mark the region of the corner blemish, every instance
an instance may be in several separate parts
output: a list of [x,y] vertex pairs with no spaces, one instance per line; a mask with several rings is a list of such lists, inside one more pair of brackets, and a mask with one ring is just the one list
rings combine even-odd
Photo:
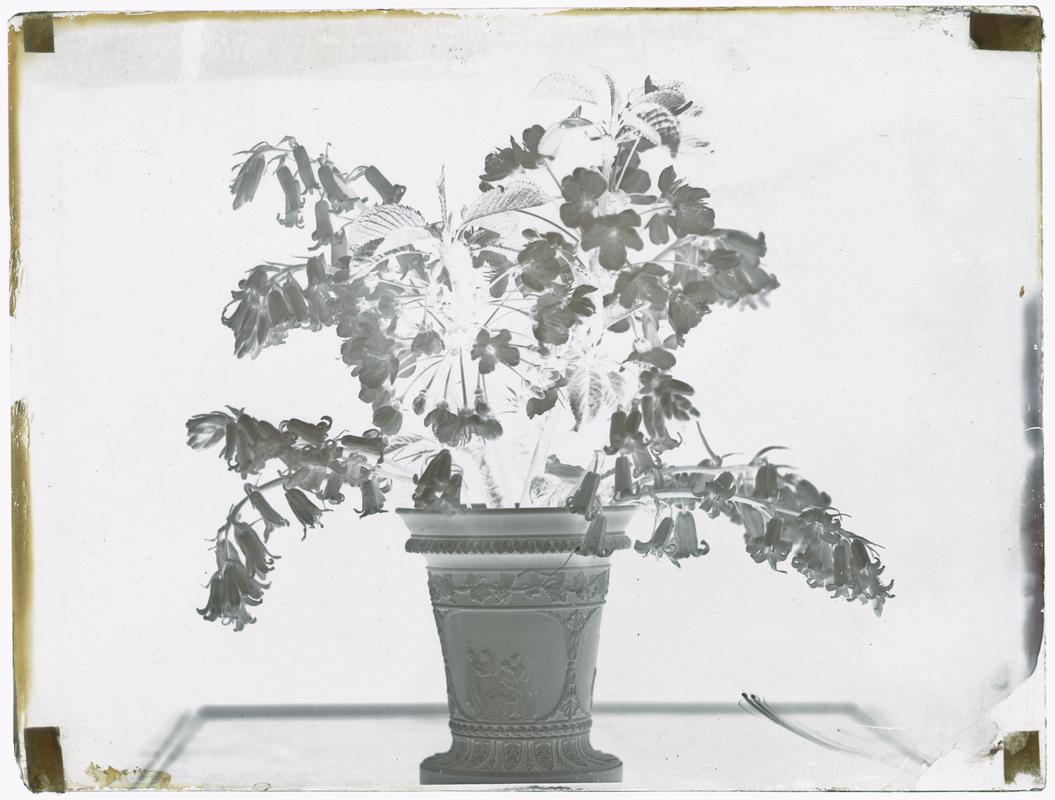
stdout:
[[21,764],[20,732],[24,729],[31,676],[31,608],[33,567],[29,451],[29,419],[28,406],[23,399],[11,405],[11,493],[12,567],[12,642],[13,651],[15,750]]
[[85,770],[85,774],[91,778],[97,789],[110,790],[148,789],[165,791],[177,788],[172,785],[172,775],[164,770],[150,770],[139,768],[128,770],[120,770],[111,766],[104,768],[92,761]]

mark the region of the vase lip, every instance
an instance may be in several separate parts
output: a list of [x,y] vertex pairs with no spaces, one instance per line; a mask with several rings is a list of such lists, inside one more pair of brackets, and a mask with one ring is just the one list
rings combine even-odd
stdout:
[[[582,516],[566,507],[548,507],[510,507],[492,508],[488,507],[478,508],[468,507],[462,510],[450,513],[428,509],[400,508],[395,509],[396,515],[424,515],[457,516],[470,514],[477,515],[498,515],[523,513],[548,514],[568,514]],[[609,512],[616,512],[637,509],[636,504],[616,504],[604,506],[602,511]]]

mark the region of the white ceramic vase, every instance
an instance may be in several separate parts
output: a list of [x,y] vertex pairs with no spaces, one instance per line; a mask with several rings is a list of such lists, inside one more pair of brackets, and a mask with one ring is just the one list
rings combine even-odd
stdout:
[[[609,558],[574,555],[589,523],[564,509],[489,509],[450,514],[405,509],[398,512],[411,533],[405,549],[426,557],[429,589],[441,644],[446,677],[452,745],[449,751],[427,757],[421,764],[421,783],[542,783],[609,782],[622,780],[622,763],[618,758],[594,749],[590,742],[592,694],[602,612],[609,581]],[[625,528],[636,509],[629,506],[608,508],[606,543],[610,551],[630,547]]]

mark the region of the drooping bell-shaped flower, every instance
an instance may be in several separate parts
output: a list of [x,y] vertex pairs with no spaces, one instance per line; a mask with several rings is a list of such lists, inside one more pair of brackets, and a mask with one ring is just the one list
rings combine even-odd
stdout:
[[633,470],[630,458],[624,455],[619,455],[616,460],[614,482],[614,495],[615,499],[619,500],[637,496],[638,490],[635,482],[633,479]]
[[307,528],[311,527],[322,526],[321,521],[323,510],[312,502],[304,492],[297,488],[290,488],[285,490],[285,498],[297,521],[302,525],[305,536]]
[[702,556],[709,552],[709,545],[705,542],[699,542],[694,516],[690,511],[680,510],[674,519],[673,530],[663,547],[663,552],[675,565],[680,567],[679,559]]
[[299,227],[303,225],[303,217],[301,213],[303,202],[300,185],[288,167],[282,165],[276,171],[276,176],[284,193],[285,203],[284,214],[277,215],[278,222],[287,227]]
[[362,498],[362,509],[355,509],[361,518],[373,514],[384,513],[384,505],[385,497],[381,487],[374,479],[366,479],[360,482],[359,486]]
[[246,483],[243,487],[251,505],[261,516],[265,524],[264,537],[266,541],[274,528],[288,526],[288,520],[283,517],[272,507],[258,490],[250,484]]
[[311,161],[305,148],[301,145],[297,144],[292,148],[300,179],[307,191],[316,191],[319,187],[316,181]]
[[613,550],[606,542],[607,521],[604,513],[597,513],[590,522],[589,526],[582,543],[575,552],[580,555],[606,557],[612,554]]
[[600,477],[595,471],[591,470],[585,473],[576,491],[568,502],[569,510],[573,513],[582,515],[587,519],[592,519],[599,512],[597,494],[600,483]]
[[320,199],[316,202],[314,212],[315,212],[316,228],[312,234],[312,238],[315,242],[311,249],[317,249],[322,246],[331,243],[334,237],[334,230],[332,224],[330,206],[326,199]]
[[656,525],[649,541],[636,541],[634,545],[635,551],[643,555],[651,555],[658,559],[665,555],[664,549],[673,529],[674,523],[672,517],[665,517]]
[[277,557],[271,554],[253,527],[236,519],[233,523],[235,541],[243,554],[247,571],[251,577],[265,577],[273,568],[274,561]]
[[252,201],[265,171],[265,160],[262,153],[255,152],[242,164],[231,185],[230,190],[234,196],[233,207],[236,210],[246,203]]

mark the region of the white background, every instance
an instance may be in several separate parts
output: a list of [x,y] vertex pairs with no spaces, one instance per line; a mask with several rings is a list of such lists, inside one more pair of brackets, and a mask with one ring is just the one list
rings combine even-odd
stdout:
[[277,191],[235,215],[226,192],[233,151],[290,133],[316,148],[330,141],[339,164],[376,163],[410,189],[405,201],[435,215],[432,184],[445,163],[448,189],[470,198],[484,152],[530,124],[557,119],[566,105],[524,99],[543,73],[603,65],[626,85],[649,75],[689,80],[703,96],[711,151],[690,168],[713,195],[719,224],[767,233],[770,268],[783,282],[767,310],[713,313],[695,333],[696,364],[681,360],[716,448],[750,451],[772,443],[793,446],[791,461],[853,515],[853,529],[881,543],[897,595],[880,619],[750,562],[735,529],[718,522],[700,527],[713,552],[680,571],[627,555],[615,564],[596,687],[597,699],[735,700],[745,689],[775,700],[856,701],[876,708],[930,756],[945,752],[1023,678],[1024,560],[1019,532],[1024,471],[1023,311],[1039,290],[1037,219],[1037,58],[1031,54],[978,52],[969,47],[966,14],[757,12],[678,15],[399,21],[375,18],[242,23],[56,23],[56,53],[22,58],[23,291],[15,327],[12,397],[27,397],[32,414],[36,546],[33,681],[28,725],[61,725],[68,760],[137,764],[152,750],[178,712],[207,703],[440,701],[444,687],[421,562],[401,552],[405,534],[394,514],[359,522],[349,508],[302,544],[290,533],[276,541],[283,556],[255,627],[236,635],[195,615],[212,562],[206,543],[241,484],[218,460],[183,446],[185,417],[232,402],[266,418],[334,416],[342,428],[366,425],[332,333],[304,334],[253,362],[236,362],[218,312],[242,271],[261,260],[300,254],[305,239],[276,226]]

